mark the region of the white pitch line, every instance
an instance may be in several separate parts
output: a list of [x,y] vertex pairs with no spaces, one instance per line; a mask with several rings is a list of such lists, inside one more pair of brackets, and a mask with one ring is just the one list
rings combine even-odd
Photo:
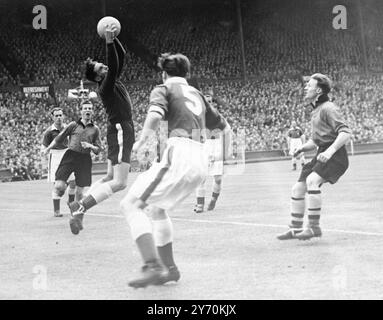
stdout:
[[[214,220],[198,220],[192,219],[176,218],[172,218],[172,220],[175,220],[189,222],[207,223],[222,224],[227,224],[245,226],[265,227],[274,228],[286,228],[286,225],[265,224],[255,223],[241,222]],[[383,233],[368,232],[360,231],[355,230],[355,231],[350,230],[328,229],[323,229],[323,231],[330,232],[342,233],[351,234],[365,235],[378,236],[383,236]]]
[[[199,223],[222,224],[234,225],[243,226],[260,227],[271,228],[286,228],[286,225],[266,224],[255,223],[245,222],[227,221],[219,220],[191,219],[183,218],[172,218],[172,220],[178,221]],[[329,229],[323,229],[323,231],[328,232],[340,233],[356,235],[374,236],[378,236],[383,237],[383,233],[369,232],[354,230]],[[113,218],[124,218],[123,215],[110,214],[92,213],[87,213],[87,216],[91,216]],[[9,208],[0,208],[0,212],[25,212],[25,209]],[[30,210],[28,208],[27,212],[34,212],[51,213],[51,210],[38,210],[34,209]]]

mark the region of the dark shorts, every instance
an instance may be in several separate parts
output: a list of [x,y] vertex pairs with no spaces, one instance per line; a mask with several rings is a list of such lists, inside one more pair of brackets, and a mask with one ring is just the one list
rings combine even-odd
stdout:
[[122,162],[130,163],[131,150],[135,141],[134,130],[131,123],[125,121],[120,123],[112,124],[108,124],[107,131],[108,155],[108,159],[112,161],[112,166]]
[[328,182],[332,184],[336,183],[340,177],[344,174],[347,169],[349,165],[348,157],[347,152],[345,146],[341,147],[326,163],[321,162],[317,160],[318,154],[323,152],[330,146],[328,145],[323,147],[319,147],[318,151],[315,157],[309,162],[303,166],[298,182],[305,182],[307,177],[313,172],[315,172],[324,179]]
[[92,175],[91,176],[92,161],[90,155],[81,153],[68,149],[63,156],[59,166],[56,172],[55,177],[56,181],[58,180],[67,181],[71,173],[74,172],[76,185],[80,187],[86,187],[91,185]]

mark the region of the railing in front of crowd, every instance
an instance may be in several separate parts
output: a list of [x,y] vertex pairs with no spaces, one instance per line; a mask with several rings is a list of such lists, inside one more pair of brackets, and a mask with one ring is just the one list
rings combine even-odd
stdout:
[[[269,161],[279,161],[288,160],[291,158],[288,154],[288,150],[282,150],[278,150],[264,151],[247,151],[245,154],[245,162],[248,163],[264,162]],[[372,154],[377,153],[383,153],[383,142],[377,142],[375,143],[361,143],[355,144],[351,143],[346,146],[347,150],[350,155]],[[95,174],[106,174],[107,163],[105,162],[93,162],[92,173]],[[5,168],[0,169],[0,182],[9,181],[12,179],[12,173],[11,169]],[[136,160],[132,162],[132,171],[139,171],[140,163]],[[312,158],[315,154],[314,150],[311,152],[305,153],[306,158]]]

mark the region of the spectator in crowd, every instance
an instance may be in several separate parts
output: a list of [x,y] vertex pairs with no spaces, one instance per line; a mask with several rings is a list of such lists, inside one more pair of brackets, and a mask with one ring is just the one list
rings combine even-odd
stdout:
[[[246,65],[247,81],[239,80],[242,75],[241,57],[235,25],[236,14],[229,2],[213,1],[186,9],[177,0],[153,1],[144,4],[132,3],[128,6],[109,5],[110,14],[119,18],[123,29],[119,37],[124,44],[129,36],[138,39],[154,53],[169,51],[185,52],[193,64],[192,75],[199,80],[201,91],[213,90],[215,96],[222,98],[225,104],[215,103],[216,107],[229,122],[232,128],[244,130],[246,137],[246,151],[286,149],[284,135],[292,118],[298,122],[306,134],[310,135],[309,106],[306,113],[302,112],[302,76],[318,71],[328,74],[338,85],[334,88],[336,100],[352,130],[354,142],[365,143],[383,141],[383,77],[377,73],[363,75],[364,66],[360,48],[360,34],[352,28],[346,32],[337,32],[326,19],[320,19],[329,8],[320,1],[314,3],[303,0],[297,0],[292,3],[281,0],[264,1],[260,3],[248,0],[241,1]],[[56,88],[69,84],[78,83],[82,73],[80,69],[81,63],[88,55],[104,61],[104,51],[95,29],[99,16],[96,8],[87,6],[86,1],[78,3],[73,0],[55,3],[50,11],[49,30],[38,32],[22,23],[19,7],[10,3],[6,10],[0,11],[0,19],[2,52],[11,52],[17,60],[18,73],[12,72],[0,61],[0,161],[3,167],[12,168],[16,179],[37,179],[45,175],[46,165],[39,156],[39,138],[49,123],[49,98],[25,97],[21,92],[7,89],[23,82],[31,85],[56,83]],[[157,74],[148,68],[146,63],[128,51],[123,81],[127,83],[133,104],[135,134],[140,133],[146,112],[150,91],[159,79]],[[383,1],[365,0],[361,14],[366,16],[365,35],[367,54],[367,67],[375,72],[383,72],[383,26],[380,22],[383,11]],[[66,89],[56,89],[56,101],[65,111],[68,122],[77,118],[78,103],[66,100]],[[94,121],[100,126],[103,146],[105,146],[105,115],[99,101],[95,101]],[[93,161],[105,161],[106,156],[104,151],[93,157]],[[359,22],[351,14],[348,20],[351,27]],[[82,15],[85,7],[88,15]],[[335,5],[336,0],[327,0]],[[356,9],[350,4],[350,11]],[[321,33],[311,31],[320,29]]]

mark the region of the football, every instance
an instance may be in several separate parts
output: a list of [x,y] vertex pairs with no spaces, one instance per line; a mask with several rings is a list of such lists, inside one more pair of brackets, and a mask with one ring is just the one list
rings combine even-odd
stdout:
[[121,25],[119,21],[115,18],[110,16],[106,16],[99,20],[99,21],[97,25],[97,32],[101,38],[105,38],[105,29],[109,26],[115,25],[117,27],[117,31],[116,36],[118,36],[121,30]]

